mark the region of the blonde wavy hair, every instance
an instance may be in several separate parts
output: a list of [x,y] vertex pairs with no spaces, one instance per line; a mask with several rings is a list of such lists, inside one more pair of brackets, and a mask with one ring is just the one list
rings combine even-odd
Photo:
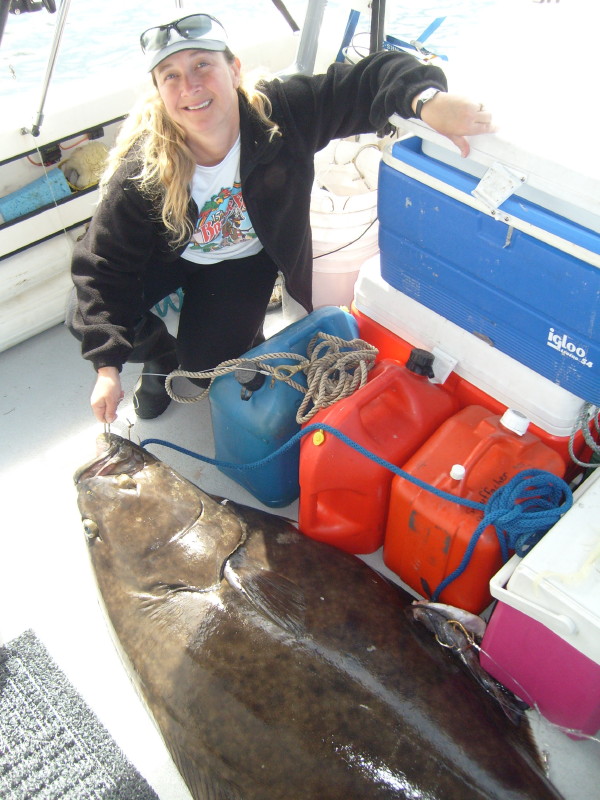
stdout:
[[[125,121],[110,152],[106,167],[100,182],[100,198],[104,196],[108,182],[133,148],[139,149],[142,166],[141,171],[132,178],[138,181],[144,194],[161,207],[162,221],[171,235],[171,246],[175,248],[188,241],[193,233],[193,226],[187,215],[190,195],[189,189],[196,164],[195,160],[185,141],[183,129],[169,117],[154,82],[147,93],[142,96]],[[265,127],[270,139],[280,135],[279,126],[270,119],[271,102],[256,86],[256,82],[248,83],[243,79],[238,90],[247,100]],[[227,49],[223,54],[229,63],[233,63],[234,55]]]

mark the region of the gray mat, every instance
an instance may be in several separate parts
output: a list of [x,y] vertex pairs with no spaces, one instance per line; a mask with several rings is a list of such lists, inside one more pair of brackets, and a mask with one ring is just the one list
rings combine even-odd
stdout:
[[28,631],[0,649],[0,799],[17,800],[66,798],[72,800],[158,800],[156,793],[128,761],[104,728],[50,657],[43,645],[32,632]]

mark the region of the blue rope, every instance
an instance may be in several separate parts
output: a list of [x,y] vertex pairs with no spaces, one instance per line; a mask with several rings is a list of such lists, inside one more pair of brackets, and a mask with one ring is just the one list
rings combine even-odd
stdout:
[[314,423],[298,432],[274,452],[259,460],[245,464],[237,464],[207,457],[165,440],[149,438],[141,442],[142,448],[155,443],[167,447],[222,469],[245,471],[260,468],[279,457],[297,444],[303,436],[319,431],[329,432],[364,456],[417,486],[441,498],[460,505],[482,511],[483,517],[473,534],[459,566],[441,582],[432,595],[432,600],[437,600],[444,589],[464,572],[481,535],[489,525],[494,526],[501,550],[503,561],[507,562],[510,549],[522,556],[535,545],[572,505],[573,499],[571,489],[565,481],[548,471],[532,469],[522,471],[493,493],[486,504],[460,497],[436,488],[371,452],[332,426]]
[[355,450],[373,461],[422,488],[444,498],[472,508],[483,510],[485,506],[481,503],[447,493],[432,486],[373,453],[351,439],[340,431],[326,424],[315,424],[308,425],[293,436],[278,449],[267,456],[257,461],[244,464],[223,461],[205,456],[165,440],[157,439],[147,439],[141,442],[142,447],[152,444],[165,446],[209,464],[213,465],[220,469],[225,469],[245,471],[260,468],[273,461],[293,447],[304,436],[319,431],[324,431],[330,433]]
[[521,471],[506,484],[495,491],[483,508],[483,518],[472,535],[459,566],[441,582],[432,594],[432,600],[436,602],[446,587],[462,574],[468,565],[479,538],[489,525],[493,525],[500,545],[503,563],[507,561],[509,556],[509,549],[522,556],[535,545],[572,505],[573,499],[571,489],[562,479],[547,471],[535,469]]

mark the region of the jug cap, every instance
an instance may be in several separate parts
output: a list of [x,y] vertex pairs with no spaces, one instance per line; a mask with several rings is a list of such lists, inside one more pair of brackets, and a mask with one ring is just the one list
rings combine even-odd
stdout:
[[517,410],[508,408],[500,419],[500,423],[509,430],[520,436],[524,435],[529,427],[530,421],[526,416]]
[[413,348],[405,367],[416,374],[425,376],[429,378],[434,378],[434,373],[432,368],[435,358],[431,352],[424,349],[417,348]]
[[253,392],[261,388],[264,383],[266,378],[265,374],[261,371],[259,363],[254,361],[248,361],[242,366],[236,368],[234,374],[236,379],[242,388],[241,397],[245,400],[249,399]]
[[454,464],[451,468],[449,473],[451,478],[458,481],[463,480],[466,474],[466,469],[464,465],[460,464]]

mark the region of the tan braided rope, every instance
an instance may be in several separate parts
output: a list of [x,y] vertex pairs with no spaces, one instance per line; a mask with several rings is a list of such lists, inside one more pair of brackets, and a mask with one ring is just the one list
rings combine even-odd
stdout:
[[[296,415],[296,421],[301,424],[310,420],[319,409],[328,407],[338,400],[351,394],[366,383],[368,373],[374,365],[378,352],[377,348],[361,339],[346,340],[320,331],[311,340],[307,349],[307,357],[292,353],[266,353],[255,359],[239,358],[223,362],[213,369],[198,371],[174,370],[166,377],[165,386],[170,398],[181,403],[193,403],[203,398],[209,391],[210,385],[196,396],[182,396],[174,393],[171,383],[177,377],[211,380],[244,367],[271,376],[270,388],[274,387],[276,381],[282,381],[305,395]],[[306,374],[307,388],[296,382],[292,377],[302,370]],[[269,362],[280,359],[292,360],[298,363],[272,366]]]

